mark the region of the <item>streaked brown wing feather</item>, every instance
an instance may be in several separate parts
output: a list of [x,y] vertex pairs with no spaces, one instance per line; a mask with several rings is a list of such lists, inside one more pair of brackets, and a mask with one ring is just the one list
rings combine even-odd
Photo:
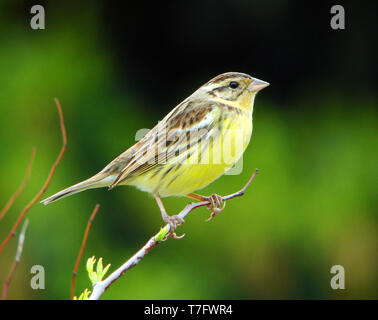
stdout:
[[159,124],[149,131],[144,138],[113,161],[108,167],[117,166],[118,176],[110,187],[112,188],[129,178],[143,174],[172,159],[177,153],[181,154],[188,144],[186,136],[195,126],[197,135],[196,139],[201,140],[209,132],[214,123],[214,115],[212,120],[201,123],[205,116],[211,112],[216,115],[220,112],[214,112],[217,106],[216,102],[210,103],[211,102],[202,103],[185,100],[168,114]]

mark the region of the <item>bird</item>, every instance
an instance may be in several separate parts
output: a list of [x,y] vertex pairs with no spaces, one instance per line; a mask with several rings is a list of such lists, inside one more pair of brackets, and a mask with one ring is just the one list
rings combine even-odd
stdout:
[[203,196],[193,192],[203,188],[221,176],[235,164],[241,157],[249,144],[252,134],[252,118],[254,101],[257,93],[270,84],[242,72],[228,72],[216,76],[207,82],[174,108],[154,127],[140,140],[117,157],[96,174],[90,178],[69,187],[41,201],[44,205],[88,189],[104,187],[112,189],[116,186],[125,185],[134,186],[153,195],[160,210],[164,222],[170,225],[171,233],[184,221],[177,215],[168,215],[162,201],[162,197],[183,196],[200,201],[209,201],[208,207],[212,212],[210,219],[223,210],[225,204],[220,195]]

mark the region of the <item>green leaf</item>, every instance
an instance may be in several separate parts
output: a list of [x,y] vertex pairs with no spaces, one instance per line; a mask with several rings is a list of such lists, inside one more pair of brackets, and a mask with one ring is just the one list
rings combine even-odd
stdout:
[[87,260],[87,262],[86,266],[89,278],[92,284],[93,285],[96,281],[97,283],[97,276],[93,269],[96,261],[95,257],[93,256]]
[[160,229],[159,233],[155,236],[155,240],[156,242],[160,242],[160,241],[164,240],[164,239],[169,231],[170,227],[171,226],[167,225],[165,227]]
[[73,300],[88,300],[89,296],[89,294],[92,292],[90,291],[86,288],[80,295],[78,299],[75,295],[73,298]]
[[94,256],[90,258],[89,258],[87,262],[87,270],[89,278],[93,285],[94,283],[102,281],[103,278],[111,265],[109,263],[104,269],[103,266],[102,258],[99,258],[96,268],[96,271],[94,271],[94,267],[96,260]]
[[102,258],[99,258],[97,265],[96,271],[97,275],[101,275],[103,270]]

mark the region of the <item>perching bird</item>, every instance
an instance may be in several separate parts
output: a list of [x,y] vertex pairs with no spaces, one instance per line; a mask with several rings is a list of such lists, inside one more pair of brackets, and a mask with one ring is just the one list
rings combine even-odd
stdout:
[[97,174],[88,179],[63,190],[42,201],[45,205],[70,195],[89,189],[103,187],[113,188],[118,185],[132,185],[153,194],[161,211],[163,220],[170,225],[173,233],[177,224],[183,223],[178,216],[169,216],[164,209],[161,197],[174,196],[185,196],[201,201],[210,201],[209,207],[213,212],[212,217],[222,209],[222,198],[215,194],[208,197],[197,195],[192,192],[203,188],[225,173],[243,154],[250,140],[252,132],[252,116],[254,100],[257,92],[270,84],[252,77],[246,74],[234,72],[229,72],[217,76],[202,86],[177,106],[138,142],[116,158]]

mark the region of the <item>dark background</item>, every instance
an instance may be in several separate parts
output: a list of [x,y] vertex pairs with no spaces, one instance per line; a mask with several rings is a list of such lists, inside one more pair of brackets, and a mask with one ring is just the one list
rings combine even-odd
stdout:
[[[150,128],[178,103],[215,75],[230,71],[244,72],[269,82],[271,86],[259,94],[255,103],[253,137],[243,159],[243,173],[237,176],[224,176],[201,192],[226,194],[237,190],[258,166],[260,173],[245,197],[230,202],[224,212],[211,223],[203,223],[209,212],[202,208],[192,215],[181,229],[187,236],[181,241],[171,240],[152,252],[142,263],[116,283],[103,297],[115,299],[231,299],[292,298],[315,299],[377,298],[377,128],[377,40],[376,6],[373,1],[328,2],[284,1],[241,1],[220,1],[123,2],[95,1],[1,1],[0,8],[0,134],[2,178],[0,185],[0,203],[5,203],[21,182],[32,146],[37,146],[37,155],[28,187],[0,224],[0,236],[5,237],[22,207],[39,190],[60,147],[60,135],[53,98],[58,97],[62,103],[68,134],[68,149],[48,190],[47,195],[90,176],[135,142],[135,133],[142,128]],[[110,192],[95,189],[45,207],[38,204],[29,213],[30,221],[23,256],[9,292],[9,298],[34,299],[64,299],[69,297],[71,273],[90,211],[98,201],[101,207],[92,230],[79,272],[77,294],[90,285],[84,266],[89,256],[103,257],[113,270],[138,249],[162,224],[154,200],[148,195],[132,188],[123,187]],[[46,271],[46,290],[34,291],[29,286],[31,265],[42,264]],[[337,264],[344,266],[346,274],[346,290],[335,291],[330,288],[330,268]],[[46,30],[30,29],[30,7],[35,4],[43,4],[46,14]],[[346,12],[345,30],[331,30],[330,7],[342,3]],[[5,281],[16,247],[15,238],[0,256],[0,282]],[[173,214],[185,206],[185,199],[166,199],[168,210]]]

